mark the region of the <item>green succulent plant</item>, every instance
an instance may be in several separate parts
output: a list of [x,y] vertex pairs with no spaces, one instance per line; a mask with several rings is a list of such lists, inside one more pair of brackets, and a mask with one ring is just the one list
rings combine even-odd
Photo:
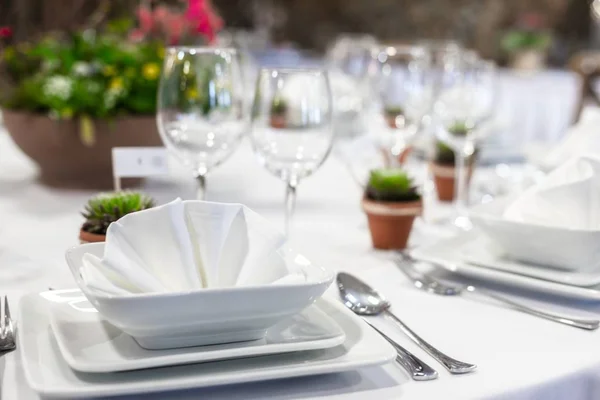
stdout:
[[102,193],[89,199],[81,215],[86,219],[81,230],[91,233],[104,235],[111,223],[116,221],[127,214],[154,207],[154,200],[148,196],[137,192],[122,191],[111,193]]
[[404,111],[402,107],[398,106],[388,106],[390,107],[385,107],[384,112],[385,115],[389,117],[395,117],[399,116],[404,115]]
[[[455,154],[454,150],[445,143],[441,141],[436,142],[435,157],[435,163],[440,165],[453,166],[455,165]],[[447,129],[452,134],[458,136],[466,136],[469,130],[468,126],[463,122],[457,122]],[[468,160],[468,164],[474,162],[477,151],[476,149],[475,152]]]
[[415,201],[420,199],[421,197],[417,191],[413,181],[403,169],[377,169],[371,171],[369,180],[366,191],[366,195],[368,199],[376,201],[394,202]]
[[286,102],[280,97],[275,97],[273,100],[271,107],[271,114],[277,116],[284,115],[287,111],[288,107]]

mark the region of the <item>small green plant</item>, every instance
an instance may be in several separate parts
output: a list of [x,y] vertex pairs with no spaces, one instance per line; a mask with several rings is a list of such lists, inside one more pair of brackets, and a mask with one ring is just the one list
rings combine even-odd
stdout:
[[82,230],[91,233],[105,235],[108,228],[111,223],[116,221],[127,214],[154,207],[154,200],[148,196],[137,192],[121,191],[123,192],[106,193],[102,193],[91,198],[86,205],[82,215],[86,220],[82,227]]
[[369,180],[366,191],[367,198],[371,200],[378,201],[396,202],[415,201],[420,199],[421,197],[417,191],[413,181],[406,172],[400,169],[378,169],[371,171]]
[[389,106],[384,109],[384,115],[387,117],[395,118],[395,117],[404,115],[404,111],[402,107],[398,106]]
[[273,100],[271,107],[271,115],[276,116],[282,116],[286,114],[288,107],[286,102],[280,97],[275,97]]
[[509,54],[525,50],[545,51],[551,46],[552,38],[550,33],[546,28],[545,22],[540,14],[534,13],[527,13],[519,16],[515,27],[504,34],[501,39],[501,46],[503,50]]
[[509,54],[524,50],[534,50],[543,51],[547,50],[551,43],[551,37],[548,32],[540,31],[513,30],[506,33],[503,37],[501,43],[502,49]]
[[[445,143],[441,141],[436,142],[435,157],[435,163],[440,165],[455,166],[455,155],[454,150]],[[468,126],[463,122],[457,122],[448,128],[448,131],[455,136],[466,136],[469,130]],[[473,162],[475,158],[474,156],[469,157],[469,162]]]

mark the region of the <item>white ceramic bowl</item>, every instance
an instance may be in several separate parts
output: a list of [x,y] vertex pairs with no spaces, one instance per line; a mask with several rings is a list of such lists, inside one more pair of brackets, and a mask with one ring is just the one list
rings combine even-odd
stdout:
[[266,334],[266,330],[281,320],[301,311],[322,296],[333,280],[333,274],[308,262],[304,257],[288,249],[285,259],[286,263],[295,269],[300,269],[306,278],[305,282],[281,285],[242,286],[238,287],[207,289],[176,293],[138,294],[127,296],[112,296],[99,294],[87,288],[79,273],[83,255],[88,252],[102,258],[105,243],[92,243],[78,246],[67,251],[66,260],[73,275],[82,292],[106,320],[134,338],[143,347],[149,349],[175,348],[261,339]]
[[473,207],[470,212],[470,217],[474,225],[480,229],[511,257],[523,261],[539,265],[567,270],[587,272],[600,270],[600,231],[568,229],[509,221],[502,218],[502,214],[509,203],[509,199],[502,199]]

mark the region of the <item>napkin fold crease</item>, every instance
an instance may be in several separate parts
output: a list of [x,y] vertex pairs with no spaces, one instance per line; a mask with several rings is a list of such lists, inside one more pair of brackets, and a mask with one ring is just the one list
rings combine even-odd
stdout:
[[142,293],[184,292],[200,289],[269,284],[291,284],[305,281],[306,277],[302,273],[288,269],[283,248],[285,237],[278,231],[274,229],[259,215],[242,205],[192,201],[178,199],[168,204],[128,215],[108,227],[103,259],[88,253],[84,255],[80,275],[88,289],[104,294],[121,296]]

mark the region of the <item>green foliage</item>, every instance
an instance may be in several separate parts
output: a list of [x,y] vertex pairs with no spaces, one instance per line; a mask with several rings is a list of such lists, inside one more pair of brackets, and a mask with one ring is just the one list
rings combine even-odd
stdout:
[[283,98],[279,97],[275,97],[273,100],[271,108],[271,114],[274,115],[278,116],[285,115],[285,112],[286,114],[288,108],[287,104]]
[[47,36],[34,43],[22,43],[16,46],[5,48],[0,57],[0,63],[13,84],[13,90],[6,93],[0,93],[3,107],[39,113],[47,113],[56,118],[69,119],[82,116],[97,118],[106,118],[124,114],[154,114],[156,109],[156,97],[164,49],[160,42],[150,42],[132,43],[126,40],[123,34],[132,24],[124,19],[112,23],[104,34],[89,29],[66,36]]
[[82,228],[85,232],[105,235],[109,225],[127,214],[150,208],[154,206],[154,200],[146,195],[137,192],[121,191],[123,192],[103,193],[98,195],[90,199],[86,205],[82,215],[86,220]]
[[411,178],[402,169],[379,169],[371,171],[366,194],[369,199],[377,201],[388,201],[392,202],[411,201],[419,200],[420,196],[417,191]]
[[395,117],[404,115],[404,111],[402,107],[398,106],[394,107],[389,106],[391,107],[386,107],[384,110],[384,114],[388,117]]
[[[440,165],[453,166],[455,165],[455,155],[454,150],[445,143],[441,141],[436,142],[435,157],[435,163]],[[452,134],[458,136],[465,136],[469,133],[469,128],[466,123],[460,121],[455,123],[447,129]],[[474,156],[469,159],[474,161]]]
[[501,44],[502,49],[508,53],[512,53],[523,50],[535,50],[544,51],[551,45],[551,36],[547,31],[524,30],[513,30],[508,32],[502,37]]

